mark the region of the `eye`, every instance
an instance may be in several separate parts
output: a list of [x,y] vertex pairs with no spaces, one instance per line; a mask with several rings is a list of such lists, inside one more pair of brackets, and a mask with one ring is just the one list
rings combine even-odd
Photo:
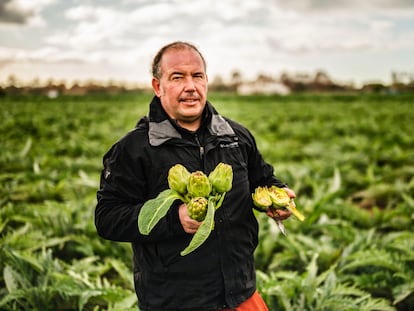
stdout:
[[176,74],[171,75],[171,78],[169,78],[173,81],[177,81],[181,79],[182,79],[183,75],[181,74],[176,73]]
[[204,79],[204,74],[202,73],[197,73],[193,75],[193,77],[201,79]]

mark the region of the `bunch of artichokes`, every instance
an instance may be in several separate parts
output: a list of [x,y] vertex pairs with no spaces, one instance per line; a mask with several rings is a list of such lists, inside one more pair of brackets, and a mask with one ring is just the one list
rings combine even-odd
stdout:
[[197,171],[190,173],[182,164],[177,164],[171,167],[168,173],[168,182],[169,188],[160,193],[156,198],[146,201],[142,207],[138,217],[138,227],[141,234],[148,235],[155,226],[167,213],[174,201],[178,199],[186,204],[190,217],[202,223],[190,242],[186,249],[181,252],[183,256],[193,251],[201,245],[208,237],[214,226],[214,216],[215,210],[221,207],[225,194],[232,189],[233,171],[231,166],[221,162],[215,168],[208,176],[201,171]]
[[301,221],[305,219],[304,215],[297,209],[295,204],[292,198],[290,198],[286,191],[282,188],[277,187],[273,185],[269,187],[257,187],[252,195],[254,205],[260,210],[267,211],[270,207],[271,211],[275,211],[278,209],[286,209],[288,210]]
[[[170,188],[180,194],[183,198],[183,202],[186,203],[190,217],[198,221],[203,221],[207,213],[208,201],[209,197],[214,199],[215,204],[218,203],[223,194],[231,190],[233,177],[232,167],[230,165],[223,163],[219,163],[213,171],[207,176],[201,171],[197,171],[190,173],[182,164],[177,164],[170,168],[168,176],[168,183]],[[220,207],[216,204],[215,208]]]

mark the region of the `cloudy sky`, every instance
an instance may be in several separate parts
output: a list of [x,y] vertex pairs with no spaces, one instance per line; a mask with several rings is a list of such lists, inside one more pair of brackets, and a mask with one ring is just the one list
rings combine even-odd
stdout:
[[331,78],[339,82],[363,83],[377,81],[389,83],[392,71],[414,73],[414,0],[190,0],[0,0],[0,83],[7,80],[11,73],[20,80],[29,81],[35,77],[45,80],[49,78],[72,80],[98,79],[104,81],[109,79],[145,83],[150,81],[149,67],[153,56],[161,46],[174,40],[187,40],[198,46],[207,59],[210,80],[219,75],[226,79],[230,78],[233,71],[238,70],[245,79],[255,78],[258,72],[278,77],[281,72],[298,73],[313,73],[318,70],[326,71]]

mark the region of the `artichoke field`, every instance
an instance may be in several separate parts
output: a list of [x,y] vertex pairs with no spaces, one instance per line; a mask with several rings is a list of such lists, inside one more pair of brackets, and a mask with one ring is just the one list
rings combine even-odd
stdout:
[[[414,311],[414,126],[414,94],[342,95],[239,96],[226,94],[210,94],[210,99],[220,113],[240,122],[252,130],[264,158],[274,166],[277,177],[288,183],[297,195],[296,201],[306,218],[302,223],[294,216],[283,222],[290,234],[283,238],[273,221],[263,213],[256,213],[260,226],[258,247],[255,252],[258,289],[271,310],[400,311]],[[103,152],[132,127],[140,116],[146,114],[152,94],[120,94],[112,96],[59,97],[54,99],[38,96],[4,96],[0,98],[0,139],[2,148],[0,154],[0,310],[10,311],[31,310],[54,311],[127,311],[138,310],[131,263],[132,251],[128,244],[108,241],[98,238],[94,224],[94,212]]]

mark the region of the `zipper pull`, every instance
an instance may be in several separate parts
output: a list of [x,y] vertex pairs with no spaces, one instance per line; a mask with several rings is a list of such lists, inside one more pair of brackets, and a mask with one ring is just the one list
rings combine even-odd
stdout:
[[198,147],[199,145],[199,150],[200,158],[203,159],[204,153],[204,148],[201,144],[197,134],[195,136],[195,140],[196,140]]

